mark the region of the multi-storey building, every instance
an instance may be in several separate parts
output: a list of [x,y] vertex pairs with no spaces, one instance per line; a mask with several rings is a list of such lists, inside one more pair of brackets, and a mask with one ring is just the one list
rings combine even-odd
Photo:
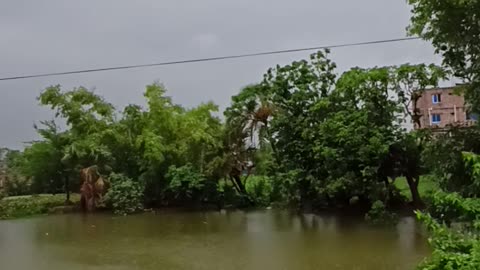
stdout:
[[[425,90],[417,103],[417,107],[421,115],[420,120],[421,125],[420,128],[444,128],[451,125],[460,126],[469,126],[478,119],[475,115],[469,114],[465,106],[464,97],[456,92],[454,87],[447,87],[443,88],[434,88]],[[419,128],[416,125],[415,128]]]

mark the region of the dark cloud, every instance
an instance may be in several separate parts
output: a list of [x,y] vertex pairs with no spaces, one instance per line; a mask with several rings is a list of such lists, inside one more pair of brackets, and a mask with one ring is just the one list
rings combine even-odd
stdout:
[[[119,65],[146,63],[300,47],[404,37],[410,14],[406,1],[364,0],[301,0],[295,1],[273,0],[245,0],[241,1],[223,0],[132,1],[128,0],[78,1],[27,1],[17,0],[0,2],[0,77]],[[269,67],[306,57],[308,53],[291,54],[163,67],[0,82],[0,145],[21,148],[22,142],[36,138],[32,122],[53,117],[47,109],[38,107],[36,97],[44,87],[54,84],[60,84],[67,88],[81,85],[90,88],[95,87],[97,92],[119,107],[132,103],[143,103],[142,91],[145,85],[157,80],[163,82],[176,102],[189,106],[212,99],[223,108],[228,104],[231,95],[236,93],[241,87],[260,80],[264,71]],[[410,41],[401,43],[337,49],[333,51],[332,56],[342,70],[355,66],[367,67],[393,64],[427,62],[438,62],[431,47],[422,41]]]

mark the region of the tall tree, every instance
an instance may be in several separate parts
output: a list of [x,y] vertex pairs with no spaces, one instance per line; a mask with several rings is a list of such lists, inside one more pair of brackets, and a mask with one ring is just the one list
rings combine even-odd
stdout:
[[82,87],[67,91],[62,91],[60,85],[47,87],[39,97],[40,104],[44,106],[48,106],[55,111],[57,117],[61,117],[66,121],[71,142],[65,146],[63,161],[74,166],[87,167],[93,165],[98,165],[103,168],[112,157],[111,153],[105,143],[106,135],[112,132],[110,128],[114,120],[114,107],[110,104],[104,101],[103,98]]
[[304,60],[295,62],[290,65],[269,70],[265,76],[264,86],[268,88],[268,97],[277,110],[271,122],[272,134],[285,170],[296,170],[298,179],[291,185],[292,197],[300,198],[300,203],[319,202],[332,206],[346,205],[352,197],[357,197],[366,202],[377,199],[379,174],[378,170],[383,159],[388,153],[389,146],[395,142],[399,133],[398,117],[402,111],[395,96],[390,68],[361,69],[357,68],[344,73],[338,80],[335,76],[335,64],[327,58],[328,51],[312,54],[310,61]]
[[[267,91],[269,89],[262,84],[255,84],[243,88],[238,95],[232,97],[232,105],[225,110],[228,145],[226,146],[230,162],[230,175],[236,186],[240,192],[245,192],[240,176],[244,168],[248,171],[244,181],[246,181],[254,167],[257,167],[256,161],[263,162],[263,160],[255,159],[255,153],[260,151],[264,154],[263,158],[267,158],[272,154],[277,158],[275,144],[269,125],[275,113],[275,109],[274,105],[269,98]],[[263,167],[265,173],[269,168]],[[281,164],[277,162],[277,168]]]

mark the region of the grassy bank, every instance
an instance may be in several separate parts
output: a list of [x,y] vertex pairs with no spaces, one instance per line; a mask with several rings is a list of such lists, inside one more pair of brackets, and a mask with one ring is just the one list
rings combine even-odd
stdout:
[[[420,181],[418,185],[418,190],[421,198],[424,198],[429,194],[438,190],[439,190],[438,184],[434,182],[434,180],[431,175],[420,176]],[[400,190],[401,194],[405,196],[410,200],[412,199],[411,197],[411,193],[407,182],[405,178],[404,177],[400,177],[395,180],[394,185]]]
[[[47,214],[52,208],[62,206],[65,204],[65,194],[50,195],[46,194],[41,195],[23,196],[7,197],[1,200],[0,201],[0,219],[9,219],[25,217],[37,215]],[[72,194],[71,198],[70,198],[73,203],[78,203],[80,199],[79,194]]]

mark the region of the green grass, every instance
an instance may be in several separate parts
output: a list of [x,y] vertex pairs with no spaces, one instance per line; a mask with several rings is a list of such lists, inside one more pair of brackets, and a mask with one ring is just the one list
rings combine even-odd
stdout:
[[[25,217],[37,215],[47,214],[49,210],[55,207],[59,206],[63,206],[65,203],[65,194],[50,195],[42,194],[43,195],[21,196],[7,197],[1,200],[0,201],[0,219],[9,219]],[[70,199],[73,203],[78,203],[81,197],[77,194],[72,194]]]
[[[428,195],[428,194],[433,192],[439,190],[438,184],[435,182],[433,177],[429,175],[425,175],[420,177],[420,181],[418,186],[418,190],[421,198],[423,198]],[[399,177],[394,181],[394,185],[400,190],[401,194],[405,196],[411,200],[411,193],[407,182],[405,178],[403,177]]]

